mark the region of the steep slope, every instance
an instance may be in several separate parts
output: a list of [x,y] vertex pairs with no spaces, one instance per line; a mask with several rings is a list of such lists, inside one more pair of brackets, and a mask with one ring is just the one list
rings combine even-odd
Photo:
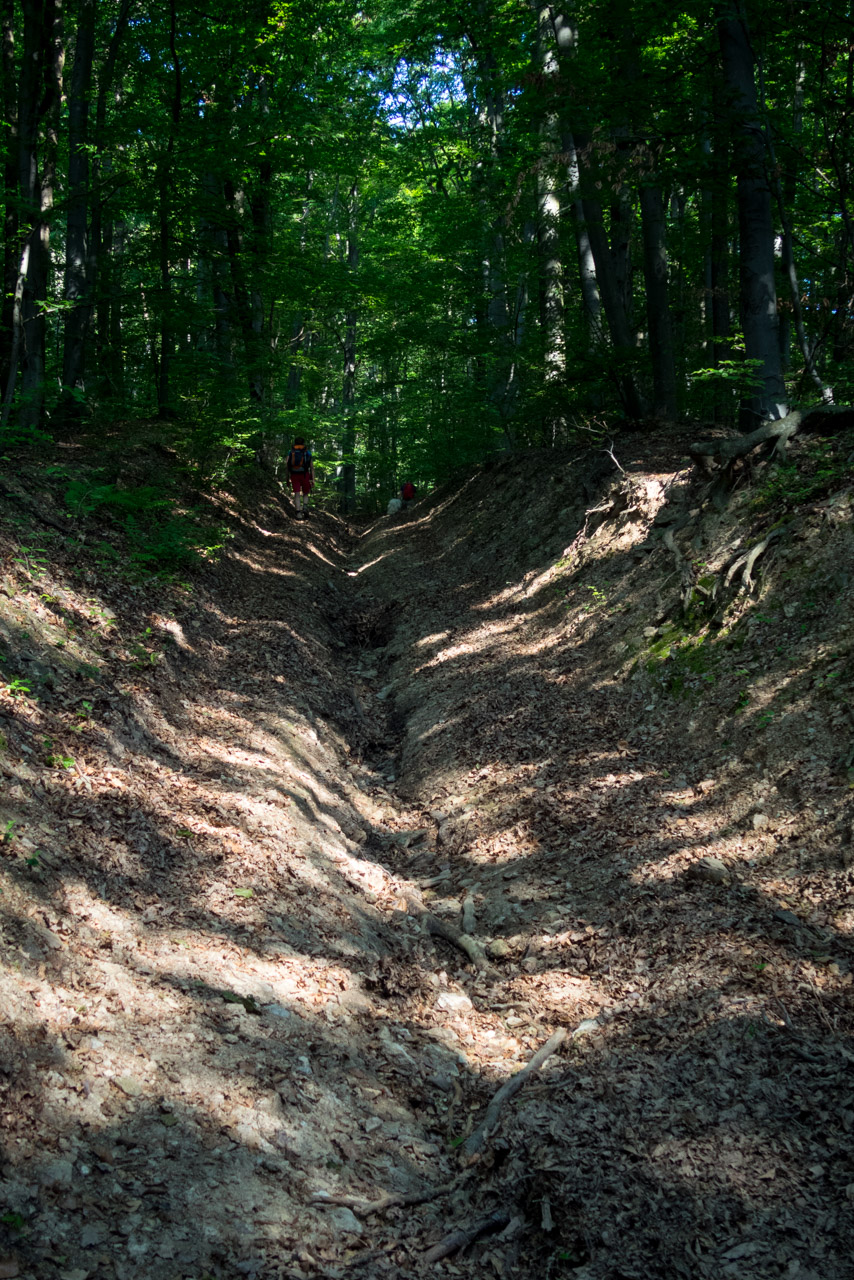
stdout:
[[[511,459],[358,534],[323,514],[298,527],[274,493],[216,508],[233,533],[224,556],[185,588],[140,581],[49,535],[65,518],[26,468],[17,479],[23,499],[3,523],[2,912],[3,1267],[19,1276],[388,1276],[451,1275],[848,1277],[851,1224],[851,826],[851,496],[837,469],[808,495],[743,487],[723,512],[678,452],[684,442],[633,438],[601,451]],[[489,1102],[533,1058],[537,1069],[498,1107]]]

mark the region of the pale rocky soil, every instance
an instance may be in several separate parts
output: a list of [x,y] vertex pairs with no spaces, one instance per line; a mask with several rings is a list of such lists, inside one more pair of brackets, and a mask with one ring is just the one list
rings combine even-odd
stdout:
[[[741,570],[701,617],[710,582],[781,515],[757,510],[747,486],[718,514],[672,439],[631,438],[615,446],[624,474],[602,453],[512,459],[416,506],[411,515],[353,532],[327,514],[298,526],[276,499],[219,503],[235,534],[224,557],[183,588],[130,582],[39,524],[32,504],[62,523],[61,511],[25,468],[15,482],[31,505],[6,506],[0,596],[0,938],[0,1277],[200,1280],[204,1277],[483,1276],[606,1280],[674,1276],[835,1280],[854,1276],[854,1045],[852,1041],[852,493],[843,486],[794,511],[740,592]],[[469,1153],[491,1097],[561,1027],[564,1044],[503,1108],[477,1156]],[[439,920],[471,934],[489,956],[482,968],[429,928],[419,901]],[[427,1252],[456,1230],[484,1225],[480,1240],[436,1263]],[[543,477],[539,491],[519,501],[532,467]],[[16,678],[40,696],[17,696]]]

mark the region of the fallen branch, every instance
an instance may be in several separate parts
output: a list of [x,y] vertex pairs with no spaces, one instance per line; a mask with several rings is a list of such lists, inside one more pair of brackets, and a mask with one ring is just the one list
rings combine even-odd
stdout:
[[406,902],[410,908],[422,921],[430,934],[441,938],[464,952],[479,971],[490,968],[485,952],[479,943],[470,935],[461,932],[453,926],[430,913],[415,894],[410,893],[405,895]]
[[549,1039],[532,1057],[526,1065],[499,1088],[489,1105],[483,1122],[467,1139],[463,1149],[466,1156],[471,1157],[478,1155],[496,1125],[500,1113],[505,1104],[518,1092],[530,1077],[537,1073],[544,1063],[557,1050],[567,1037],[566,1028],[559,1028]]
[[467,1228],[461,1228],[449,1234],[441,1241],[428,1250],[424,1257],[425,1263],[434,1263],[467,1246],[482,1236],[507,1226],[511,1220],[511,1213],[506,1210],[498,1210]]

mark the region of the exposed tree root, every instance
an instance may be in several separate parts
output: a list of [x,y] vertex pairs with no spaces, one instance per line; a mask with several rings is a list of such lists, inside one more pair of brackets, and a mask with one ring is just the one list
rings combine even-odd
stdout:
[[483,971],[490,968],[485,952],[479,943],[471,936],[461,932],[448,923],[430,913],[415,894],[407,893],[406,900],[410,910],[420,918],[431,935],[440,937],[465,953],[476,968]]
[[689,455],[699,464],[705,466],[711,461],[727,464],[747,455],[762,444],[772,444],[769,454],[784,455],[787,443],[815,414],[824,417],[833,415],[850,414],[854,411],[851,406],[830,406],[823,404],[804,411],[795,410],[778,420],[766,423],[752,432],[740,436],[693,443],[688,448]]
[[526,1065],[499,1088],[488,1107],[483,1122],[468,1138],[463,1148],[465,1156],[474,1157],[479,1154],[496,1125],[500,1113],[505,1103],[513,1097],[531,1076],[535,1074],[567,1038],[566,1028],[559,1028],[549,1039],[532,1057]]
[[411,1207],[426,1203],[455,1192],[471,1174],[463,1173],[448,1183],[438,1187],[427,1188],[420,1192],[406,1193],[385,1193],[374,1200],[367,1200],[362,1197],[345,1194],[318,1192],[311,1199],[312,1203],[319,1206],[345,1207],[362,1216],[381,1213],[397,1207]]
[[464,1248],[482,1236],[507,1226],[511,1220],[511,1213],[507,1210],[497,1210],[469,1227],[457,1229],[427,1251],[423,1258],[426,1263],[434,1263]]

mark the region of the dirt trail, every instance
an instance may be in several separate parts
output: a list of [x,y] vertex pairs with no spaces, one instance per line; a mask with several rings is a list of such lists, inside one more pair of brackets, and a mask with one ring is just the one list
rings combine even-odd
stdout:
[[[851,546],[850,504],[802,515],[798,563],[781,550],[757,595],[734,596],[713,634],[679,620],[679,555],[713,566],[746,518],[744,507],[679,524],[701,497],[665,441],[618,475],[606,458],[544,465],[542,494],[519,516],[513,510],[524,459],[355,537],[328,515],[298,527],[271,499],[250,517],[233,508],[234,544],[192,596],[122,588],[71,555],[47,576],[15,562],[9,529],[0,628],[17,677],[41,682],[40,700],[2,694],[2,912],[3,1274],[36,1277],[283,1277],[434,1274],[444,1240],[443,1274],[609,1278],[671,1274],[833,1280],[851,1275],[852,1169],[850,792],[839,758],[850,685],[850,591],[833,579]],[[564,1042],[482,1130],[490,1100],[558,1031]]]

